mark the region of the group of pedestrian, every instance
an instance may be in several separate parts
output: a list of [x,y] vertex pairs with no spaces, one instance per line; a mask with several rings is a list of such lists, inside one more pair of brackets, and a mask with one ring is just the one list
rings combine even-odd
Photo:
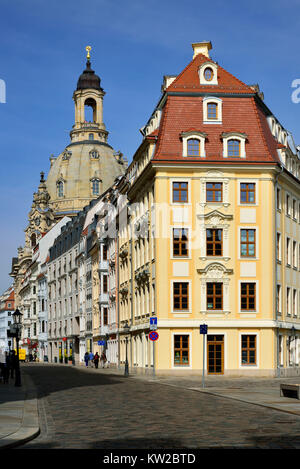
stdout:
[[92,364],[94,364],[95,368],[98,369],[99,361],[102,368],[105,368],[106,366],[107,360],[105,352],[103,351],[100,357],[97,351],[95,354],[95,355],[91,352],[86,352],[84,356],[85,365],[86,367],[93,366]]
[[0,375],[2,379],[4,384],[6,384],[9,382],[9,378],[14,378],[14,376],[17,364],[17,358],[16,354],[14,350],[13,350],[8,353],[7,351],[5,354],[5,362],[1,363],[0,364],[0,371],[1,369]]

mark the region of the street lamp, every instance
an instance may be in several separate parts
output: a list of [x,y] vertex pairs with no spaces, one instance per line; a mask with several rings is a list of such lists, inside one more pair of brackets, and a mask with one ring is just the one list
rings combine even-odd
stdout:
[[20,335],[22,324],[21,325],[22,319],[22,314],[17,308],[16,310],[12,315],[15,328],[15,332],[17,352],[16,362],[15,377],[15,386],[21,386],[21,376],[20,372],[19,355],[19,343]]
[[[127,376],[129,375],[128,356],[128,336],[126,335],[126,351],[125,368],[124,375]],[[124,328],[125,333],[128,334],[130,330],[130,325],[129,327],[128,322],[126,319],[125,324],[123,330]]]

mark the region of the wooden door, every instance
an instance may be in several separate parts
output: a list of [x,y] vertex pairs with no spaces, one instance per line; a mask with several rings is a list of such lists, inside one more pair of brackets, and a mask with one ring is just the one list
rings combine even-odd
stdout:
[[207,335],[207,374],[224,374],[224,335]]

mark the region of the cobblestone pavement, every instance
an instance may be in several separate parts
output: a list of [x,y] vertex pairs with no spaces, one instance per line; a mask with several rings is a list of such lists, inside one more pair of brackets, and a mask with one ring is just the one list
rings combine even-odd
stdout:
[[39,400],[39,411],[41,432],[40,436],[19,448],[24,449],[176,449],[184,448],[197,449],[209,448],[214,449],[230,448],[249,449],[300,449],[300,416],[199,392],[140,379],[128,379],[121,375],[97,373],[66,366],[44,365],[34,364],[25,366],[24,370],[31,378],[37,387]]

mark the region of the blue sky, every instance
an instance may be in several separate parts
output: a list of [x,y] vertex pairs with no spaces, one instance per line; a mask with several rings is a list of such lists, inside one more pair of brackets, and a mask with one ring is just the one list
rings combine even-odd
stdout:
[[292,81],[300,78],[299,56],[300,0],[278,1],[218,1],[211,2],[168,0],[92,0],[88,2],[64,0],[47,2],[40,0],[0,0],[0,79],[6,82],[6,104],[0,103],[0,155],[2,168],[0,207],[1,220],[0,245],[1,255],[0,292],[10,285],[11,258],[17,254],[17,246],[23,245],[28,213],[31,207],[33,193],[38,187],[40,170],[48,174],[50,154],[58,155],[69,142],[69,132],[74,122],[74,109],[72,97],[79,75],[85,67],[85,45],[92,45],[92,67],[101,78],[101,84],[106,92],[104,103],[104,121],[109,132],[109,142],[117,150],[121,150],[130,162],[141,139],[139,129],[146,123],[159,98],[163,75],[178,74],[192,59],[191,43],[209,39],[213,46],[210,57],[247,84],[258,83],[265,96],[265,102],[286,129],[293,133],[296,143],[300,145],[300,130],[299,125],[300,105],[292,102]]

